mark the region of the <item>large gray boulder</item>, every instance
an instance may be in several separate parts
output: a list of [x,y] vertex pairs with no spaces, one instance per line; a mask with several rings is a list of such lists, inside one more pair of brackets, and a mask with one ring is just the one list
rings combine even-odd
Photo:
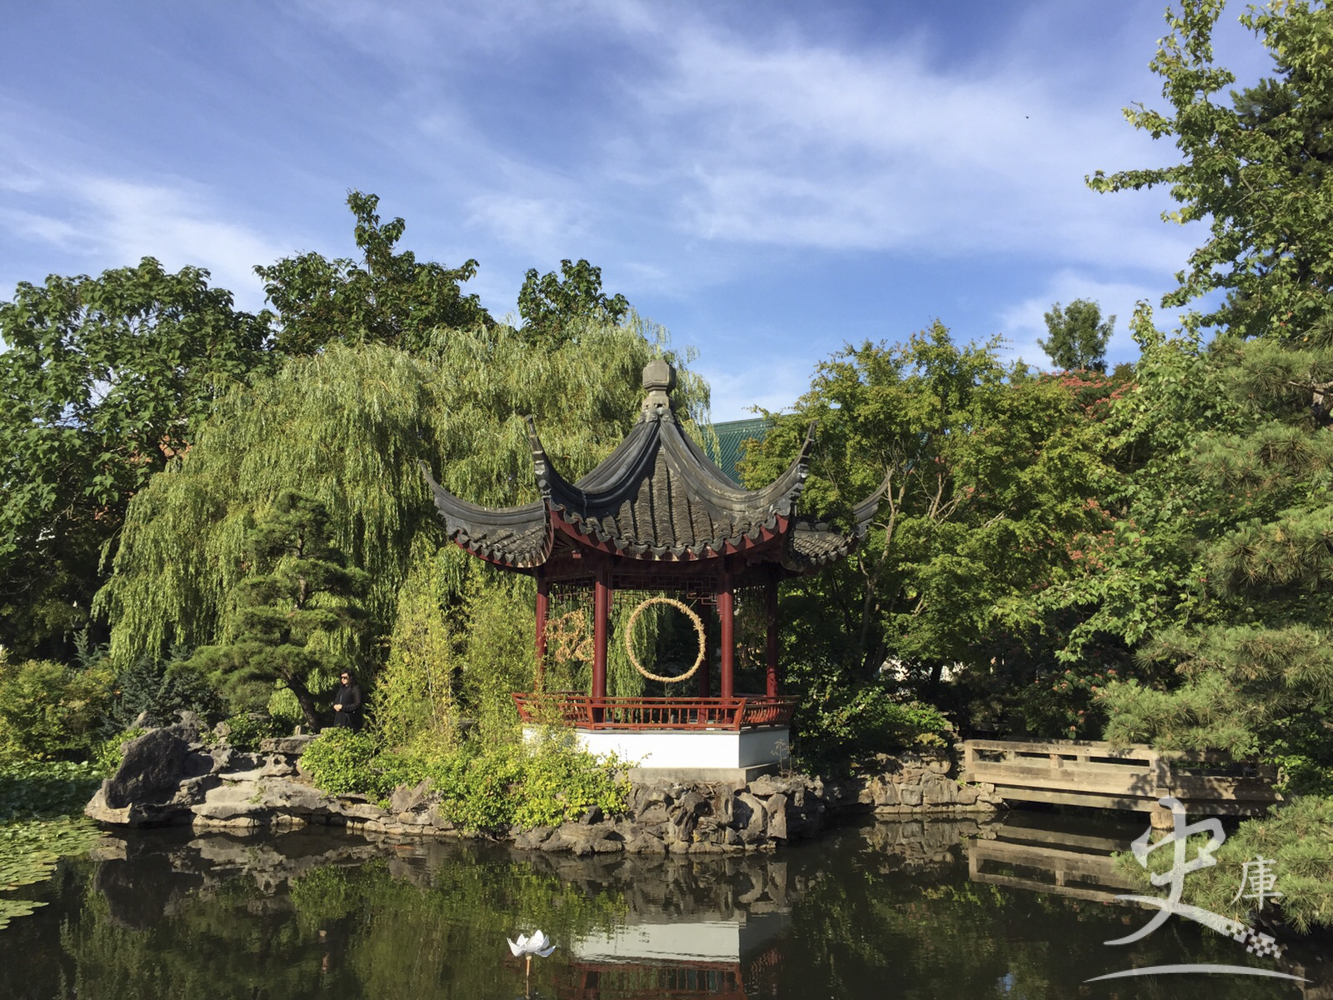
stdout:
[[107,806],[112,809],[124,808],[134,803],[163,802],[173,797],[186,774],[186,765],[189,749],[187,742],[170,729],[155,729],[127,742],[124,747],[123,760],[115,775],[104,783],[104,797]]

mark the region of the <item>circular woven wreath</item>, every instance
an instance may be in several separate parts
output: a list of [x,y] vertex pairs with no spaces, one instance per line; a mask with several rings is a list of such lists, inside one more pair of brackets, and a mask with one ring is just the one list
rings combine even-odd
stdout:
[[[684,681],[694,675],[705,659],[706,651],[704,625],[698,614],[681,601],[665,597],[649,597],[641,602],[632,613],[625,629],[625,647],[631,664],[646,678],[666,683],[675,683]],[[690,619],[698,636],[699,650],[695,662],[686,673],[674,676],[664,676],[651,673],[643,667],[635,656],[632,640],[634,627],[640,614],[648,607],[655,604],[664,604],[677,608]]]

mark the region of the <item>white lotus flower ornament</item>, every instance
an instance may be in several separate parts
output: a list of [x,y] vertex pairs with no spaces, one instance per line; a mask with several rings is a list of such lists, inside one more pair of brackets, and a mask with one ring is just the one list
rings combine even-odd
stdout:
[[556,948],[539,928],[531,936],[519,935],[517,941],[506,939],[514,957],[524,956],[526,960],[526,974],[530,976],[531,960],[534,955],[544,958],[549,956]]

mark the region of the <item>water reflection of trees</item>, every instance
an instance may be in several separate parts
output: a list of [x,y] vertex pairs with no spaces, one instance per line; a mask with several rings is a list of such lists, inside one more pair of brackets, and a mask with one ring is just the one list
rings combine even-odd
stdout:
[[[1103,945],[1146,918],[1140,911],[968,882],[963,837],[980,833],[975,824],[899,823],[845,829],[810,847],[743,858],[525,855],[466,843],[382,847],[347,838],[293,834],[278,840],[138,838],[94,861],[66,867],[64,921],[33,917],[5,933],[0,996],[112,1000],[211,998],[469,998],[511,997],[523,991],[522,965],[511,958],[502,938],[541,927],[561,946],[552,960],[534,962],[531,987],[541,997],[681,997],[716,991],[771,997],[1074,997],[1292,997],[1291,985],[1228,977],[1166,977],[1084,985],[1089,977],[1130,967],[1177,962],[1243,962],[1234,943],[1175,920],[1132,948]],[[672,953],[661,929],[695,925],[722,934],[739,927],[734,961]],[[651,956],[633,953],[638,939],[651,944]]]

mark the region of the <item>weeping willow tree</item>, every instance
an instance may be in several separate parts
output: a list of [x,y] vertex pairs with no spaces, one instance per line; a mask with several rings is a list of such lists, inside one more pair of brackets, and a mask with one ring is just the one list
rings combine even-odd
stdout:
[[[355,349],[335,344],[315,356],[292,358],[278,372],[224,398],[192,447],[131,500],[111,579],[98,595],[97,608],[112,624],[111,655],[120,664],[179,645],[190,648],[231,642],[248,525],[268,514],[283,490],[298,490],[327,510],[330,542],[371,579],[364,599],[371,627],[329,632],[323,641],[370,673],[391,654],[384,640],[406,635],[398,604],[405,592],[417,603],[435,601],[449,623],[445,641],[461,659],[455,680],[466,697],[485,700],[516,682],[532,682],[532,582],[487,568],[445,543],[417,461],[424,461],[447,489],[476,503],[502,507],[537,499],[523,415],[535,417],[547,449],[573,477],[588,473],[621,440],[638,414],[641,368],[667,347],[665,331],[633,317],[626,325],[589,321],[559,344],[534,346],[506,326],[443,333],[424,355],[413,356],[377,343]],[[682,414],[699,419],[707,407],[707,389],[695,375],[681,373]]]

